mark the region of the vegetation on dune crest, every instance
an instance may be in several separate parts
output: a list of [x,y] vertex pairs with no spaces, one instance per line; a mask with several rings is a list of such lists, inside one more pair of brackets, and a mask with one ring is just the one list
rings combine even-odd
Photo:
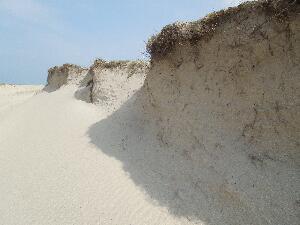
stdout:
[[147,63],[147,62],[140,60],[133,61],[127,60],[118,60],[108,61],[101,59],[96,59],[91,67],[94,68],[102,68],[111,69],[127,67],[132,67],[130,68],[137,67],[144,67]]
[[105,68],[103,69],[120,68],[128,66],[126,65],[131,61],[125,60],[109,61],[108,61],[101,59],[96,59],[91,67],[92,68]]
[[226,22],[242,11],[248,10],[251,16],[251,11],[261,10],[271,19],[275,19],[280,22],[284,22],[289,16],[290,13],[299,11],[300,0],[260,0],[258,1],[246,2],[236,7],[231,7],[225,10],[211,13],[202,19],[193,22],[185,23],[179,23],[179,22],[165,26],[160,33],[151,37],[148,41],[146,48],[147,53],[151,56],[151,59],[157,59],[165,56],[173,50],[176,45],[182,45],[185,43],[197,44],[200,40],[209,40],[217,29],[217,27]]
[[101,59],[96,59],[90,69],[92,70],[97,69],[123,69],[127,71],[129,75],[130,76],[136,73],[141,72],[148,68],[148,62],[147,62],[140,60],[133,61],[125,60],[108,61]]
[[78,71],[82,71],[87,69],[85,68],[83,68],[79,66],[74,64],[70,64],[66,63],[61,66],[55,66],[51,68],[48,70],[48,74],[51,74],[55,72],[58,73],[69,73],[67,72],[71,70],[70,69],[76,70]]

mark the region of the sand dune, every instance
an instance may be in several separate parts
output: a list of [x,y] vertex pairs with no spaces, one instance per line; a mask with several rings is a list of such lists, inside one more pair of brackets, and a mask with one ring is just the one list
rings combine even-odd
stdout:
[[1,95],[0,102],[0,119],[4,119],[4,111],[7,114],[17,105],[22,103],[38,93],[38,92],[42,90],[43,86],[42,85],[38,86],[30,85],[16,85],[0,84],[0,97]]
[[295,1],[274,0],[247,3],[238,7],[212,14],[202,20],[191,23],[178,23],[167,26],[158,34],[150,39],[147,48],[151,56],[151,63],[136,61],[111,61],[97,60],[89,69],[70,64],[49,69],[47,87],[35,86],[0,86],[0,220],[4,224],[111,224],[138,225],[198,224],[209,225],[299,225],[300,176],[299,127],[300,97],[299,4]]
[[[41,93],[28,100],[19,107],[10,112],[0,123],[0,141],[1,145],[0,188],[1,197],[0,210],[0,220],[6,224],[140,224],[178,224],[185,223],[186,219],[179,219],[171,215],[165,207],[161,206],[131,180],[130,175],[123,170],[122,162],[107,155],[91,143],[88,131],[91,126],[100,120],[106,118],[107,114],[95,106],[76,100],[73,96],[76,89],[72,85],[51,93]],[[107,139],[104,143],[113,146],[118,145],[112,137]],[[110,134],[119,121],[105,131]]]

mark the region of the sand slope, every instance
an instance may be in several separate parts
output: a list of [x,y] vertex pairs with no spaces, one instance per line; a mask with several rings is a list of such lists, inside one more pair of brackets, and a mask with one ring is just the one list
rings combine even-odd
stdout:
[[1,113],[4,113],[4,111],[8,111],[13,109],[14,107],[30,98],[42,90],[43,86],[41,85],[35,85],[37,86],[31,85],[18,85],[0,84],[0,96],[1,96],[0,100],[0,119],[2,118]]
[[[105,154],[89,141],[88,129],[92,125],[108,115],[93,105],[74,99],[75,85],[62,88],[58,91],[50,93],[45,92],[35,96],[27,101],[7,115],[5,120],[0,120],[0,149],[1,153],[0,162],[0,220],[2,224],[108,224],[185,224],[186,219],[177,218],[169,214],[167,209],[150,199],[148,195],[131,180],[129,175],[124,171],[121,162]],[[1,100],[6,96],[0,95]],[[110,143],[112,147],[116,143]]]

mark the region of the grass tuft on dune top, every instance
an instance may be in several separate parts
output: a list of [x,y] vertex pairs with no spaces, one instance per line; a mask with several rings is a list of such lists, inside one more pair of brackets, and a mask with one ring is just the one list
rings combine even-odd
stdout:
[[260,0],[258,1],[246,2],[236,7],[231,7],[225,10],[211,13],[202,19],[192,22],[186,23],[178,22],[165,26],[160,33],[151,37],[148,41],[146,48],[147,53],[151,56],[151,59],[159,59],[165,56],[173,50],[178,45],[182,45],[185,43],[195,44],[202,40],[208,41],[212,37],[216,30],[220,25],[225,23],[243,11],[248,11],[251,16],[251,11],[261,10],[270,20],[276,20],[279,22],[283,22],[288,19],[290,14],[299,11],[299,0]]

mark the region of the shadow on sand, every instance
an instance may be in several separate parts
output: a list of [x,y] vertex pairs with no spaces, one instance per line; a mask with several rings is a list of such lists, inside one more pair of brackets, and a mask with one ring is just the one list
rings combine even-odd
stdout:
[[[203,223],[207,225],[230,224],[251,224],[255,221],[253,212],[243,205],[236,195],[228,191],[224,178],[211,165],[197,163],[198,166],[191,162],[191,159],[180,153],[176,146],[167,146],[159,139],[158,135],[159,131],[156,127],[153,121],[146,120],[141,111],[142,108],[138,101],[139,92],[128,101],[120,108],[108,117],[91,126],[88,132],[91,142],[100,150],[106,154],[115,158],[121,161],[123,165],[123,169],[128,173],[135,184],[143,188],[149,196],[163,206],[167,207],[170,213],[178,217],[182,217],[199,224]],[[258,219],[256,224],[260,224]]]
[[[196,181],[192,183],[188,174],[184,174],[191,168],[186,168],[188,165],[177,157],[176,153],[165,148],[161,144],[157,139],[157,132],[155,125],[144,119],[142,113],[138,111],[139,109],[138,103],[134,102],[135,95],[119,109],[107,118],[95,124],[89,129],[88,134],[93,144],[106,154],[120,160],[123,164],[123,169],[130,174],[131,179],[139,186],[143,188],[150,197],[157,201],[160,205],[167,206],[170,212],[178,216],[183,216],[192,219],[197,219],[199,213],[197,210],[198,206],[203,204],[196,201],[199,197],[195,198],[193,195],[201,195],[201,191],[196,191],[197,187]],[[203,220],[202,216],[200,219]]]

